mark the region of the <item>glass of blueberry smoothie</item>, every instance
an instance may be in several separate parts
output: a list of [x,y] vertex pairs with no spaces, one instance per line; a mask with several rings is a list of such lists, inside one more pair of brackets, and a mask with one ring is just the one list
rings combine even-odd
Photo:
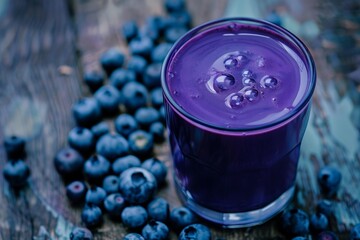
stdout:
[[163,65],[162,80],[167,125],[174,166],[174,178],[179,195],[186,205],[203,218],[226,227],[242,227],[260,224],[272,217],[284,208],[291,198],[293,194],[301,143],[310,113],[310,101],[315,87],[316,73],[314,62],[308,50],[298,38],[283,28],[261,20],[241,18],[214,20],[190,31],[174,44]]

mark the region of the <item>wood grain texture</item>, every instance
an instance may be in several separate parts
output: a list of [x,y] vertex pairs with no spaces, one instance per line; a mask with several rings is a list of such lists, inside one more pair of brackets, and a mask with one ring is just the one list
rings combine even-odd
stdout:
[[[140,24],[151,14],[164,14],[161,0],[85,0],[63,1],[33,0],[2,0],[0,6],[0,143],[4,136],[15,134],[27,138],[27,161],[33,172],[27,188],[19,192],[13,192],[0,174],[0,239],[67,239],[73,225],[81,225],[80,213],[81,209],[70,206],[65,196],[65,186],[53,167],[53,157],[58,149],[66,145],[67,133],[74,125],[71,115],[71,105],[81,96],[90,94],[80,78],[84,70],[99,69],[98,57],[107,49],[115,46],[127,52],[126,45],[118,31],[124,21],[134,19]],[[343,175],[341,188],[334,200],[334,215],[330,220],[332,230],[339,234],[340,239],[348,239],[350,227],[360,222],[360,150],[359,146],[360,114],[360,78],[356,71],[360,68],[359,34],[360,28],[360,2],[353,0],[345,0],[341,6],[336,0],[322,1],[278,0],[248,1],[251,6],[242,7],[240,1],[188,0],[187,4],[196,25],[211,19],[220,17],[227,13],[264,17],[272,10],[276,10],[282,17],[284,26],[302,38],[310,48],[316,62],[318,73],[318,82],[314,97],[312,113],[303,143],[297,181],[297,191],[292,204],[312,213],[317,200],[322,199],[316,179],[316,170],[325,165],[337,166]],[[225,230],[212,227],[213,240],[264,239],[287,239],[278,230],[278,217],[260,226],[245,229]],[[120,223],[115,223],[106,218],[104,225],[95,232],[95,239],[121,239],[127,233]],[[159,195],[167,199],[173,207],[181,205],[175,192],[170,171],[167,181],[167,185],[159,191]],[[171,168],[171,160],[168,144],[156,146],[156,155]],[[0,171],[6,160],[2,144],[0,150]],[[245,14],[246,9],[257,9]],[[177,239],[175,234],[171,233],[171,239]]]

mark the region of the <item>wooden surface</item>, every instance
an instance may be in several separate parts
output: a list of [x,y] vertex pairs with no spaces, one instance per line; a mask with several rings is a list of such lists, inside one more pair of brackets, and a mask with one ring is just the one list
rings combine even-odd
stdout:
[[[57,150],[65,146],[68,131],[75,125],[70,110],[72,104],[81,96],[89,94],[81,79],[83,70],[100,68],[97,61],[100,54],[109,47],[116,46],[127,51],[119,32],[120,25],[126,20],[135,19],[141,24],[147,16],[154,14],[164,14],[160,0],[77,0],[71,1],[27,0],[0,0],[0,143],[6,135],[16,134],[26,138],[28,156],[26,160],[33,172],[27,187],[18,193],[12,191],[0,174],[0,239],[67,239],[73,226],[81,224],[80,209],[71,207],[66,199],[64,186],[53,166],[53,157]],[[343,181],[335,202],[334,216],[331,220],[331,229],[347,240],[349,229],[356,223],[360,223],[360,149],[359,141],[360,121],[360,2],[353,0],[347,0],[340,4],[336,1],[306,0],[227,1],[198,0],[188,2],[188,8],[193,15],[195,25],[222,16],[245,16],[264,17],[274,8],[282,15],[284,26],[301,37],[310,48],[315,58],[318,71],[318,80],[311,117],[303,143],[297,182],[297,191],[293,204],[304,209],[309,213],[313,212],[316,201],[322,197],[316,182],[316,172],[321,166],[330,165],[338,167],[343,175]],[[260,226],[245,229],[231,230],[212,229],[213,239],[286,239],[278,230],[276,218]],[[126,232],[122,225],[106,219],[105,224],[95,232],[95,239],[122,239]],[[181,205],[174,190],[170,172],[167,186],[158,193],[167,199],[173,207]],[[156,154],[170,167],[171,160],[167,143],[156,147]],[[6,161],[4,149],[0,146],[0,171]],[[170,239],[177,239],[173,232]]]

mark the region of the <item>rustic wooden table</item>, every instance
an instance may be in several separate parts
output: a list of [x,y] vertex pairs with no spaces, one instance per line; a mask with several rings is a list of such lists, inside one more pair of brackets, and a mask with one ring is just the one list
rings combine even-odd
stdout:
[[[126,20],[135,19],[140,23],[149,15],[164,14],[161,0],[83,0],[65,1],[33,0],[0,0],[0,143],[4,136],[13,134],[25,137],[27,141],[28,163],[32,171],[28,186],[16,195],[0,175],[0,239],[67,239],[73,226],[81,224],[80,209],[71,207],[66,198],[63,182],[53,168],[53,157],[57,150],[65,146],[68,132],[74,125],[70,110],[71,106],[80,96],[90,95],[81,78],[83,70],[98,68],[98,57],[107,48],[117,46],[127,52],[126,46],[119,32],[120,25]],[[284,26],[302,38],[310,48],[315,59],[318,71],[318,82],[314,97],[312,113],[303,143],[297,181],[297,190],[293,204],[311,213],[317,201],[321,196],[316,180],[316,170],[325,165],[337,166],[343,176],[341,187],[334,201],[334,215],[331,219],[331,229],[343,239],[348,239],[349,228],[360,221],[360,141],[360,2],[355,0],[338,1],[304,0],[245,0],[241,1],[231,0],[189,0],[187,5],[194,18],[194,25],[223,16],[241,16],[264,17],[275,9],[282,17]],[[212,229],[213,239],[286,239],[278,230],[276,218],[260,226],[235,230]],[[104,225],[96,231],[95,239],[122,239],[126,232],[122,225],[106,219]],[[167,186],[158,193],[168,200],[172,207],[181,205],[174,190],[170,172]],[[170,167],[171,161],[168,145],[164,144],[156,147],[156,154]],[[4,149],[0,146],[0,171],[6,160]],[[170,239],[177,239],[173,232]]]

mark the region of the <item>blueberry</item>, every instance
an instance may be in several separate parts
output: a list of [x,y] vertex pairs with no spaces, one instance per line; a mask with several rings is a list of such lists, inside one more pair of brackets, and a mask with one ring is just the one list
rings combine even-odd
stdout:
[[153,24],[149,23],[145,23],[140,29],[139,36],[141,38],[149,38],[154,42],[158,41],[160,36],[159,29]]
[[99,71],[86,71],[83,77],[85,83],[89,88],[92,93],[93,93],[97,90],[104,84],[104,80],[105,78],[103,73]]
[[75,181],[73,182],[72,182],[66,186],[66,194],[68,198],[73,204],[77,204],[82,203],[84,202],[86,193],[88,189],[84,182],[80,181]]
[[167,29],[166,29],[165,33],[165,37],[166,41],[171,42],[169,43],[173,43],[175,42],[187,32],[187,28],[182,26],[174,26]]
[[91,127],[91,132],[92,132],[95,139],[99,139],[102,136],[109,133],[110,131],[109,125],[105,122],[101,122]]
[[125,199],[118,193],[114,193],[109,195],[108,195],[104,201],[104,208],[107,213],[115,220],[119,220],[121,217],[122,210],[124,209],[125,205]]
[[292,208],[292,209],[284,211],[281,216],[281,227],[284,233],[291,236],[303,236],[309,233],[309,225],[310,225],[308,216],[303,210],[295,208]]
[[188,11],[179,11],[170,14],[167,20],[168,26],[177,26],[184,27],[187,29],[191,26],[192,18]]
[[155,177],[148,171],[144,169],[136,167],[134,167],[124,171],[120,176],[119,183],[119,189],[122,194],[127,201],[132,204],[142,204],[146,202],[151,199],[157,189],[157,185]]
[[142,234],[146,240],[165,240],[167,239],[169,234],[169,230],[167,226],[163,223],[159,221],[154,220],[150,220],[148,224],[146,224],[142,230]]
[[199,240],[211,240],[211,232],[209,228],[204,225],[200,224],[193,224],[184,228],[181,232],[179,238],[179,240],[190,240],[194,239]]
[[165,8],[169,13],[174,12],[180,11],[185,9],[186,8],[185,1],[183,0],[165,0],[164,4]]
[[153,155],[153,151],[154,143],[152,135],[142,130],[137,130],[130,134],[130,135],[128,139],[129,145],[129,151],[134,155],[142,159],[150,157]]
[[160,122],[155,122],[150,125],[149,133],[150,132],[152,134],[153,138],[156,143],[160,143],[164,141],[165,139],[164,133],[165,131],[164,125]]
[[323,232],[322,232],[316,236],[317,237],[313,239],[317,240],[339,240],[339,239],[336,235],[336,234],[330,231],[325,231]]
[[30,175],[30,170],[29,168],[24,161],[20,160],[16,160],[5,163],[3,170],[3,173],[4,177],[10,185],[11,186],[15,188],[19,188],[24,186],[27,182],[27,180]]
[[308,238],[306,238],[308,237],[298,236],[291,239],[292,240],[308,240]]
[[143,227],[145,225],[148,218],[148,215],[145,209],[141,206],[128,206],[130,207],[125,207],[121,214],[121,216],[122,222],[124,226],[133,229],[135,229]]
[[162,88],[158,87],[160,88],[157,88],[153,89],[150,93],[151,99],[151,103],[153,107],[159,109],[162,105],[163,107],[163,95]]
[[183,228],[187,226],[195,223],[196,219],[195,215],[194,214],[191,210],[186,207],[176,207],[178,208],[174,208],[170,213],[170,218],[171,224],[173,228],[176,232],[180,232]]
[[72,107],[72,110],[74,118],[77,124],[78,125],[84,127],[90,127],[101,121],[102,117],[102,114],[100,105],[96,99],[91,97],[92,98],[85,98],[81,99],[75,103]]
[[317,232],[321,232],[327,229],[327,228],[329,224],[327,217],[323,214],[318,212],[312,215],[311,214],[310,221],[310,227],[311,231],[316,233]]
[[84,174],[89,182],[96,183],[100,183],[108,174],[110,170],[111,165],[109,161],[105,158],[98,154],[94,154],[96,155],[93,155],[85,162],[84,167]]
[[127,138],[130,134],[139,128],[138,124],[133,116],[129,114],[120,114],[115,120],[115,128],[118,133]]
[[127,154],[129,149],[129,145],[125,138],[118,134],[106,134],[100,138],[96,145],[96,152],[101,155],[105,157],[107,159],[111,161],[113,161],[118,158]]
[[163,106],[161,106],[159,110],[159,114],[160,120],[164,125],[166,121],[166,116],[165,107]]
[[96,205],[101,207],[103,203],[103,202],[107,195],[105,190],[103,188],[96,186],[92,186],[87,192],[85,198],[85,202],[88,204]]
[[21,137],[13,135],[14,136],[5,137],[4,142],[4,146],[7,156],[8,159],[12,160],[23,159],[26,157],[25,144],[25,139]]
[[103,68],[107,74],[109,76],[115,69],[120,68],[121,68],[124,63],[125,59],[125,56],[119,49],[115,48],[111,48],[102,54],[100,58],[100,62]]
[[319,201],[316,206],[316,211],[323,214],[328,218],[331,217],[333,210],[333,205],[331,201],[326,199],[323,199]]
[[150,125],[155,122],[159,120],[160,116],[159,117],[159,113],[155,108],[149,107],[144,107],[140,108],[136,111],[134,116],[136,121],[137,121],[141,128],[142,127],[144,129],[149,129]]
[[325,166],[320,169],[317,175],[317,178],[320,186],[321,192],[325,195],[330,197],[335,195],[339,188],[341,180],[342,177],[340,172],[334,167],[329,166]]
[[119,191],[119,186],[118,177],[114,175],[109,175],[104,178],[102,186],[104,190],[105,190],[107,194],[116,193]]
[[57,171],[61,176],[68,178],[75,178],[82,172],[84,161],[83,157],[81,156],[79,152],[71,148],[67,147],[66,147],[57,152],[56,156],[54,158],[54,164]]
[[137,78],[141,78],[147,66],[147,60],[143,57],[135,55],[133,55],[129,60],[127,64],[128,71],[129,70],[131,70],[135,72],[137,76]]
[[131,112],[141,107],[143,107],[147,105],[148,99],[148,92],[145,86],[139,83],[135,82],[129,82],[123,87],[122,91],[124,100],[124,104],[127,110]]
[[129,49],[132,55],[139,55],[147,59],[149,58],[152,50],[154,46],[152,39],[148,37],[142,37],[140,38],[136,38],[130,41],[129,45]]
[[157,181],[158,185],[162,184],[165,181],[167,173],[167,168],[163,162],[156,158],[152,158],[148,159],[142,163],[141,167],[147,170],[153,174]]
[[270,22],[279,26],[282,26],[282,19],[276,11],[272,11],[271,13],[266,16],[266,20]]
[[165,27],[165,18],[162,16],[154,15],[149,17],[148,17],[145,22],[146,22],[146,25],[151,26],[154,28],[156,28],[159,34],[161,34]]
[[71,147],[81,153],[81,154],[88,155],[92,153],[94,149],[95,141],[94,137],[92,133],[89,129],[81,127],[76,127],[71,130],[70,131],[68,135],[68,142],[70,146]]
[[110,79],[110,83],[119,90],[123,89],[122,88],[126,83],[136,81],[136,75],[135,71],[126,69],[120,69],[117,69],[111,74]]
[[81,215],[82,222],[89,228],[93,228],[98,226],[102,223],[103,219],[102,212],[100,208],[100,207],[97,206],[92,204],[87,204],[83,209]]
[[134,233],[130,233],[126,235],[123,240],[145,240],[140,234]]
[[350,240],[360,240],[360,224],[357,224],[351,229],[350,234]]
[[146,69],[143,78],[143,82],[145,86],[149,89],[151,89],[155,87],[160,87],[161,85],[161,73],[162,63],[151,63],[153,64],[149,64]]
[[173,44],[164,42],[165,43],[161,43],[154,48],[151,53],[151,58],[152,62],[162,63],[165,59]]
[[112,170],[115,174],[119,175],[120,174],[124,171],[130,168],[135,167],[140,167],[141,165],[140,159],[133,155],[128,155],[123,157],[122,157],[115,160],[112,165]]
[[138,35],[138,27],[135,21],[128,21],[124,23],[121,30],[122,34],[127,42],[129,42],[133,39]]
[[70,240],[93,240],[93,235],[89,229],[80,227],[75,227],[70,234]]
[[105,85],[96,91],[95,96],[95,97],[99,103],[102,111],[104,115],[108,116],[112,116],[118,113],[119,109],[119,103],[120,105],[122,99],[121,96],[121,92],[114,87],[110,85]]
[[169,204],[165,199],[161,198],[156,198],[150,202],[147,206],[147,208],[148,214],[150,219],[154,219],[154,220],[166,223],[168,220],[170,211],[169,210]]

